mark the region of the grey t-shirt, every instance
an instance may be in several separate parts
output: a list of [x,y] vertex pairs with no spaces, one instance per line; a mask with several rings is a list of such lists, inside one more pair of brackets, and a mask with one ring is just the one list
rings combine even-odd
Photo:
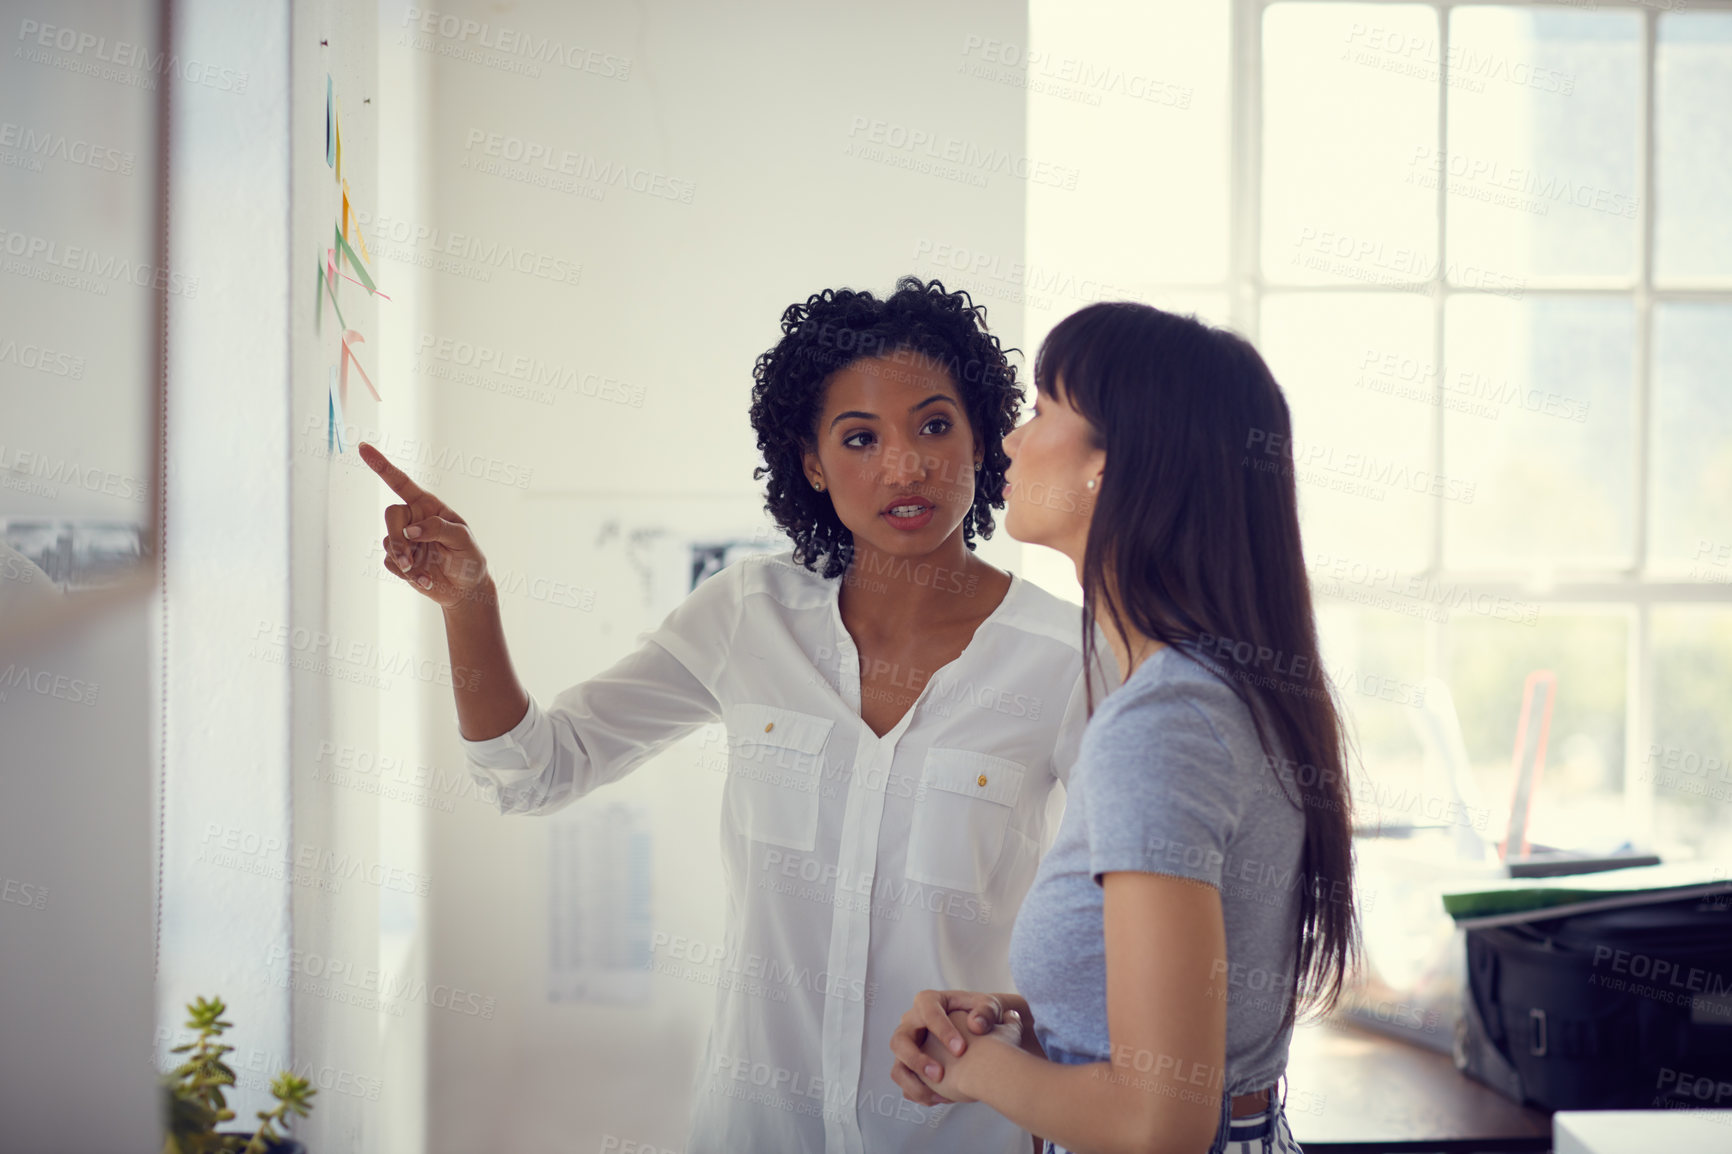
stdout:
[[1230,1096],[1271,1086],[1285,1069],[1292,1027],[1281,1027],[1296,962],[1304,821],[1292,772],[1279,783],[1254,731],[1250,712],[1225,681],[1168,645],[1145,660],[1122,685],[1096,704],[1070,778],[1062,821],[1015,921],[1010,943],[1011,976],[1033,1012],[1036,1036],[1053,1061],[1075,1064],[1110,1061],[1101,874],[1117,870],[1157,873],[1204,881],[1221,891],[1228,961],[1215,972],[1208,995],[1227,1000],[1226,1072],[1209,1084]]

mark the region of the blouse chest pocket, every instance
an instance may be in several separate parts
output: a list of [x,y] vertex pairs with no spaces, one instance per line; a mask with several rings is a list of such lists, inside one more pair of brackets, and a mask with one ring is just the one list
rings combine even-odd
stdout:
[[729,744],[729,775],[724,795],[725,809],[736,829],[753,839],[803,851],[811,851],[815,845],[822,776],[822,751],[835,722],[831,719],[761,704],[737,704],[723,709]]
[[932,748],[927,753],[916,798],[905,873],[909,880],[961,891],[983,893],[999,858],[1025,773],[1023,764],[971,750]]

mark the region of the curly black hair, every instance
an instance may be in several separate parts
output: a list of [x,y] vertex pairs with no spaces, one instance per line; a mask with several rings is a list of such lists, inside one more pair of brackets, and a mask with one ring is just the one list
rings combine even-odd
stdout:
[[995,526],[992,510],[1004,508],[1004,475],[1009,463],[1001,441],[1015,426],[1021,398],[1013,367],[996,337],[987,332],[984,306],[975,305],[965,290],[947,291],[938,279],[928,282],[912,275],[899,278],[895,293],[880,301],[870,292],[829,288],[787,308],[781,319],[782,339],[755,362],[751,419],[765,464],[754,469],[754,480],[768,476],[765,509],[794,543],[793,560],[811,570],[822,560],[824,578],[841,577],[853,558],[853,536],[837,517],[828,495],[813,489],[803,467],[803,454],[813,445],[825,386],[834,373],[861,359],[911,352],[923,354],[945,368],[960,393],[974,437],[985,447],[972,505],[963,521],[964,545],[972,551],[975,537],[989,538]]

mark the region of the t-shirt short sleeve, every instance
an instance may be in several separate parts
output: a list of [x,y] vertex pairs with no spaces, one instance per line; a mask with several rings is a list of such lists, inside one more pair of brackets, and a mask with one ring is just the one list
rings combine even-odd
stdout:
[[1230,689],[1210,678],[1163,679],[1147,686],[1125,685],[1099,712],[1084,740],[1076,773],[1087,825],[1091,876],[1098,885],[1105,871],[1127,871],[1157,873],[1201,881],[1220,888],[1228,847],[1244,811],[1246,782],[1207,714],[1223,695],[1237,702]]
[[722,671],[726,664],[742,611],[746,568],[757,562],[754,556],[747,556],[708,577],[689,593],[646,638],[667,650],[707,689],[714,693]]

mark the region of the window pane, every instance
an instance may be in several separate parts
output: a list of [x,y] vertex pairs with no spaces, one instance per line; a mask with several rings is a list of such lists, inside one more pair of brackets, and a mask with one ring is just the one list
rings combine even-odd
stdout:
[[[1640,96],[1640,15],[1633,11],[1580,12],[1474,6],[1452,9],[1448,125],[1446,232],[1451,282],[1480,288],[1486,270],[1517,281],[1558,276],[1634,277],[1641,208],[1637,163]],[[1426,153],[1415,164],[1416,178],[1436,180],[1439,159]]]
[[1164,310],[1184,315],[1192,315],[1204,323],[1224,327],[1232,327],[1230,302],[1226,292],[1196,292],[1173,290],[1156,290],[1144,298],[1149,304]]
[[1537,669],[1550,669],[1557,678],[1546,760],[1530,809],[1529,841],[1563,848],[1610,849],[1630,835],[1624,816],[1623,794],[1628,618],[1624,613],[1548,613],[1531,626],[1489,617],[1458,617],[1449,625],[1450,681],[1475,778],[1492,812],[1491,841],[1501,840],[1506,832],[1513,786],[1512,755],[1527,674]]
[[1650,455],[1652,466],[1650,553],[1656,571],[1722,584],[1732,582],[1732,391],[1727,382],[1727,365],[1732,362],[1732,305],[1701,302],[1672,302],[1656,305],[1654,316],[1653,440]]
[[1354,825],[1359,828],[1434,823],[1438,811],[1430,800],[1447,794],[1447,785],[1427,777],[1424,754],[1412,716],[1423,702],[1424,657],[1423,622],[1413,617],[1347,605],[1321,603],[1316,611],[1323,664],[1346,712],[1358,760],[1349,766]]
[[1655,278],[1661,280],[1732,276],[1732,217],[1725,209],[1732,196],[1732,120],[1726,113],[1732,106],[1732,12],[1667,13],[1660,16],[1656,49],[1656,193]]
[[[1095,299],[1135,300],[1172,313],[1190,315],[1207,324],[1231,327],[1230,302],[1226,293],[1143,286],[1135,291],[1128,290]],[[1028,395],[1032,396],[1033,384],[1032,370],[1039,346],[1057,323],[1089,302],[1077,299],[1060,300],[1050,296],[1038,296],[1031,293],[1025,297],[1023,334],[1018,343],[1023,350],[1022,356],[1012,355],[1012,364],[1018,364]],[[992,306],[994,302],[988,299],[981,302]]]
[[1269,7],[1264,16],[1262,268],[1267,279],[1281,283],[1411,283],[1430,279],[1438,266],[1435,193],[1405,179],[1416,146],[1436,150],[1439,29],[1433,9],[1416,5],[1282,3]]
[[1094,299],[1147,299],[1153,285],[1222,282],[1227,276],[1228,195],[1228,6],[1225,0],[1080,6],[1037,0],[1029,6],[1029,45],[964,44],[963,67],[985,90],[1006,84],[1026,92],[1030,157],[1055,157],[1076,169],[1075,187],[1029,181],[1029,289],[1031,307],[1061,317]]
[[[1087,302],[1071,301],[1061,306],[1050,299],[1040,300],[1031,295],[1026,300],[1024,330],[1019,345],[1024,351],[1011,356],[1012,364],[1017,365],[1026,400],[1033,400],[1033,368],[1039,347],[1056,324]],[[1130,296],[1118,296],[1103,299],[1135,299],[1171,313],[1194,316],[1203,323],[1231,328],[1230,302],[1225,292],[1192,291],[1160,288],[1152,288]]]
[[1435,379],[1431,303],[1415,293],[1361,294],[1276,294],[1263,299],[1259,346],[1288,397],[1293,423],[1292,451],[1251,434],[1245,446],[1247,465],[1278,461],[1295,469],[1305,549],[1312,564],[1343,560],[1415,570],[1427,563],[1435,497],[1431,441]]
[[1514,301],[1475,294],[1451,297],[1445,312],[1445,371],[1452,402],[1444,411],[1444,472],[1473,487],[1472,500],[1445,503],[1445,564],[1461,568],[1523,568],[1542,572],[1558,567],[1611,568],[1629,564],[1633,538],[1632,433],[1634,312],[1628,299],[1538,298]]
[[1732,609],[1718,607],[1657,607],[1651,614],[1655,696],[1653,741],[1642,754],[1641,773],[1654,782],[1656,835],[1663,847],[1668,841],[1704,856],[1732,856],[1732,714],[1726,707],[1732,700]]

